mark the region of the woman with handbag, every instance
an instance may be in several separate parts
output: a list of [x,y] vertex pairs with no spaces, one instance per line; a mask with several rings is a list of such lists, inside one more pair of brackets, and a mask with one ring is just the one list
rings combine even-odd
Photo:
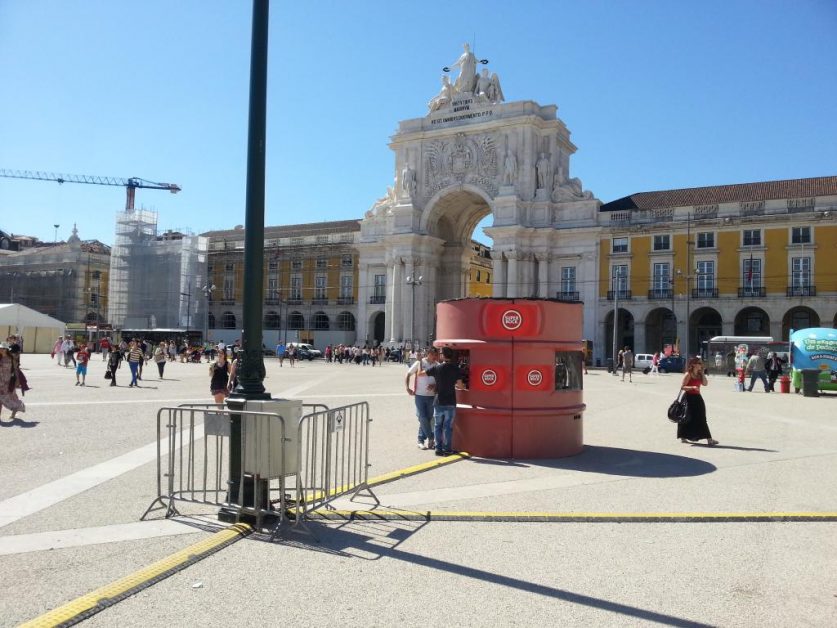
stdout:
[[717,445],[718,441],[712,438],[707,422],[705,404],[700,392],[701,386],[708,386],[708,381],[701,358],[693,357],[688,360],[686,372],[681,383],[681,389],[685,394],[685,398],[687,409],[687,420],[678,424],[677,437],[683,442],[695,442],[702,439],[706,439],[709,446]]

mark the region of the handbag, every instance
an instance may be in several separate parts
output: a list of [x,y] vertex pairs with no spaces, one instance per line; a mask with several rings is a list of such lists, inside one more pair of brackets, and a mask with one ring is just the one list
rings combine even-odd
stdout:
[[685,392],[681,391],[677,398],[670,405],[667,412],[668,419],[673,422],[679,424],[687,422],[689,418],[687,410],[687,406],[685,398]]
[[109,369],[105,371],[104,378],[108,380],[112,379],[112,373],[110,369]]

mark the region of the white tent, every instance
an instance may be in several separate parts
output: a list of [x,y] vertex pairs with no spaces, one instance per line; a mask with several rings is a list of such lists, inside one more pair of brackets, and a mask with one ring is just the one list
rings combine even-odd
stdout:
[[4,341],[10,334],[22,334],[24,341],[23,351],[29,353],[50,353],[57,338],[65,333],[65,323],[20,304],[0,304],[0,340]]

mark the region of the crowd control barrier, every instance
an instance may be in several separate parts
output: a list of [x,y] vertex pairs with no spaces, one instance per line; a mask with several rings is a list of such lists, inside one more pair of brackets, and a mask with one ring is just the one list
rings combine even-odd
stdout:
[[[258,528],[267,518],[271,518],[273,535],[289,523],[305,528],[305,516],[312,510],[329,506],[330,502],[349,493],[356,494],[364,490],[377,500],[368,486],[370,417],[368,404],[364,402],[332,409],[324,405],[275,400],[286,414],[241,409],[231,410],[222,405],[208,404],[161,408],[157,414],[157,496],[142,516],[142,521],[153,511],[164,509],[166,518],[181,515],[176,503],[188,503],[217,507],[235,515],[236,519],[246,516],[254,517]],[[240,427],[238,489],[231,500],[230,484],[230,438],[234,418],[238,418]],[[270,407],[269,401],[255,407]]]
[[467,389],[457,391],[457,407],[453,439],[453,447],[479,457],[529,459],[562,457],[577,454],[583,449],[583,375],[582,304],[538,299],[500,299],[471,298],[440,302],[436,308],[437,321],[435,346],[453,348],[460,363],[467,368]]

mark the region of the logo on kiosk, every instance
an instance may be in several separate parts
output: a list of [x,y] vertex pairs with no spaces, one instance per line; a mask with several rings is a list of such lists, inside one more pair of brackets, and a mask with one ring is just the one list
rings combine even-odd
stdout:
[[487,386],[492,386],[496,384],[498,380],[497,373],[491,369],[487,369],[482,372],[481,377],[482,383]]
[[527,376],[527,380],[530,385],[534,387],[538,386],[542,383],[543,379],[543,375],[541,371],[536,369],[533,369],[528,372]]
[[513,309],[509,309],[502,314],[501,323],[505,330],[514,331],[520,328],[523,322],[523,318],[519,311]]

